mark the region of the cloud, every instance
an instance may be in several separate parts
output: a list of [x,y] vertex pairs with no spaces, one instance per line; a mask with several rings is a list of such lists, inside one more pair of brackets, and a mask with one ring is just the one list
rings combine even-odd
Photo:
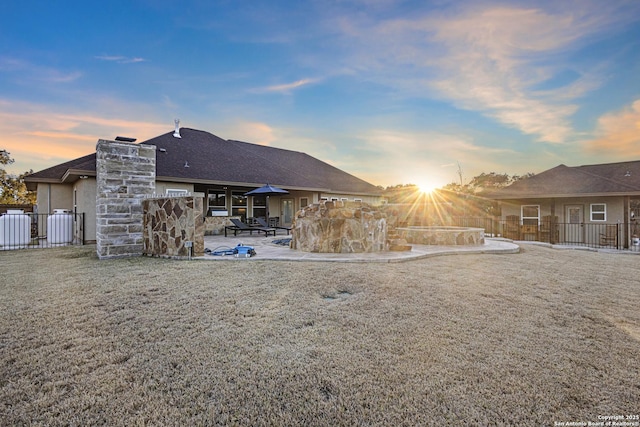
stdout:
[[137,63],[147,61],[143,58],[139,57],[128,57],[116,55],[101,55],[97,56],[94,56],[94,58],[99,60],[118,63],[122,64]]
[[320,79],[307,78],[288,83],[282,84],[253,89],[251,92],[256,93],[269,93],[274,92],[289,93],[293,90],[301,88],[318,82]]
[[178,106],[172,99],[169,95],[163,94],[161,98],[162,98],[162,100],[161,104],[166,108],[170,110],[177,110]]
[[[607,3],[583,1],[577,9],[573,3],[530,7],[493,7],[478,3],[461,9],[446,8],[415,13],[411,17],[378,19],[363,14],[337,17],[333,23],[342,36],[347,67],[357,71],[360,76],[392,86],[410,96],[445,99],[459,108],[475,111],[544,142],[563,143],[575,137],[570,118],[579,109],[577,99],[602,84],[602,65],[590,63],[588,67],[568,63],[566,57],[596,38],[610,35],[611,29],[632,19],[619,8],[617,2]],[[549,83],[568,70],[573,78],[549,90]]]
[[[479,145],[471,136],[463,134],[449,134],[438,132],[412,132],[404,130],[382,128],[353,131],[351,135],[347,133],[332,134],[330,130],[321,131],[276,126],[262,122],[252,121],[236,121],[229,125],[220,127],[222,137],[302,152],[306,153],[376,185],[394,185],[402,183],[431,182],[440,186],[457,180],[457,163],[462,164],[467,179],[482,172],[495,171],[502,172],[505,164],[515,168],[514,162],[522,157],[510,149]],[[518,170],[510,170],[509,173],[521,172]]]
[[28,65],[25,61],[18,59],[10,57],[0,57],[0,71],[8,72],[13,71],[17,71],[25,69]]
[[24,132],[24,135],[34,136],[39,138],[58,139],[62,139],[67,141],[72,140],[86,141],[94,138],[93,136],[85,135],[80,135],[72,133],[67,132],[41,131],[34,131],[32,132]]
[[136,121],[104,116],[96,110],[92,112],[60,111],[59,107],[5,99],[0,99],[0,127],[3,133],[2,148],[10,152],[16,161],[11,167],[11,173],[19,173],[29,169],[38,170],[94,152],[97,139],[112,138],[118,135],[131,136],[144,140],[172,130],[172,124],[162,124],[146,121]]
[[0,72],[10,73],[14,75],[14,79],[20,80],[29,79],[32,81],[36,81],[48,83],[71,83],[81,78],[85,74],[80,71],[68,71],[40,65],[35,65],[25,60],[7,57],[0,57]]
[[78,71],[65,73],[62,73],[56,70],[49,70],[46,74],[41,76],[41,80],[54,83],[68,83],[73,82],[79,79],[83,76],[83,73]]
[[586,146],[589,151],[603,154],[604,155],[624,159],[628,159],[632,157],[640,157],[640,98],[629,106],[620,111],[604,115],[598,119],[598,124],[596,132],[597,136],[594,140],[587,142]]
[[552,67],[536,60],[570,48],[571,44],[589,31],[589,21],[577,22],[569,15],[553,15],[537,9],[497,8],[446,21],[430,23],[435,30],[433,38],[448,48],[448,54],[438,66],[447,73],[431,84],[436,90],[463,108],[482,111],[507,125],[518,129],[526,134],[538,135],[539,140],[557,143],[566,141],[573,132],[568,119],[577,109],[576,105],[567,102],[566,96],[554,100],[554,92],[538,93],[532,88],[553,76],[555,71]]
[[277,138],[276,134],[278,131],[272,127],[264,123],[247,121],[237,121],[229,128],[225,130],[230,133],[229,134],[228,138],[267,146],[271,145]]
[[359,135],[360,142],[355,150],[339,155],[336,166],[377,185],[391,185],[424,182],[431,182],[438,185],[443,185],[456,180],[457,168],[449,167],[460,163],[464,166],[469,166],[469,173],[475,174],[489,170],[501,170],[500,160],[513,154],[512,150],[478,145],[471,136],[463,134],[450,134],[438,132],[411,132],[392,129],[373,129]]

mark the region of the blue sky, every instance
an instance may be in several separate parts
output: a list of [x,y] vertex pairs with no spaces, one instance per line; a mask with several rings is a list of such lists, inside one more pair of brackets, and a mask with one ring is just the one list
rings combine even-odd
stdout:
[[569,165],[640,160],[640,1],[625,1],[446,1],[345,0],[305,1],[156,1],[26,1],[3,4],[0,22],[0,145],[17,161],[7,169],[13,173],[40,169],[93,152],[98,139],[119,135],[136,137],[141,141],[173,130],[173,118],[181,118],[181,126],[205,130],[223,137],[305,152],[375,184],[384,186],[411,183],[441,185],[458,180],[458,164],[466,181],[482,172],[517,174],[542,171],[562,163]]

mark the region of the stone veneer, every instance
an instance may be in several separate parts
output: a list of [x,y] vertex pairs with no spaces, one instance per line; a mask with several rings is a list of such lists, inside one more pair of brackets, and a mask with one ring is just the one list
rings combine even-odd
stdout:
[[291,230],[292,237],[291,248],[307,252],[334,253],[355,253],[385,251],[387,232],[386,215],[365,203],[336,201],[315,203],[297,212]]
[[456,227],[437,226],[427,227],[411,227],[396,228],[396,232],[409,243],[428,245],[436,245],[451,246],[464,245],[473,246],[485,244],[484,229],[478,228]]
[[[160,197],[143,200],[143,236],[144,240],[143,251],[144,255],[167,257],[177,257],[200,256],[204,255],[204,232],[205,226],[203,218],[203,197],[199,195],[180,197]],[[190,255],[189,248],[184,244],[188,241],[192,242],[192,251]]]
[[96,149],[97,194],[96,199],[96,232],[97,254],[100,259],[127,256],[141,255],[143,249],[142,200],[153,193],[155,188],[156,147],[147,145],[115,141],[99,140]]
[[212,216],[205,217],[205,221],[204,226],[205,226],[204,235],[219,235],[224,234],[224,230],[225,226],[232,226],[233,224],[229,219],[234,218],[240,220],[241,218],[240,216],[222,217]]

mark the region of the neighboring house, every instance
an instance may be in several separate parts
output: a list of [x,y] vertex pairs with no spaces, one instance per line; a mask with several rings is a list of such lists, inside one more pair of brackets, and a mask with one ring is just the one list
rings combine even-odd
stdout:
[[570,243],[606,246],[628,247],[639,231],[635,222],[640,202],[640,161],[627,162],[570,167],[561,165],[525,179],[516,182],[509,186],[491,193],[488,197],[500,202],[505,237],[527,240],[551,241],[553,243]]
[[[205,216],[212,217],[240,216],[243,220],[252,217],[265,217],[268,199],[269,217],[278,217],[281,224],[290,225],[297,210],[322,199],[332,200],[358,200],[372,204],[380,204],[381,192],[379,188],[341,170],[304,153],[232,140],[224,140],[208,132],[186,128],[182,128],[142,142],[143,145],[156,145],[156,194],[191,192],[204,193]],[[85,241],[95,241],[96,195],[96,157],[95,153],[25,176],[28,189],[37,190],[38,213],[50,213],[55,209],[69,209],[79,213],[85,212]],[[289,194],[277,197],[245,197],[244,193],[267,184],[288,190]]]

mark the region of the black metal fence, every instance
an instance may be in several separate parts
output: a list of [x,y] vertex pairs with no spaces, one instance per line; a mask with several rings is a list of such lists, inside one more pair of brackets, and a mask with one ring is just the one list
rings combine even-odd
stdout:
[[85,218],[84,213],[59,212],[52,214],[19,213],[10,210],[0,216],[0,250],[9,250],[29,248],[43,248],[70,245],[83,245],[85,241],[84,231],[85,227],[84,222]]
[[488,217],[459,217],[451,219],[451,224],[442,224],[466,227],[484,228],[486,236],[493,237],[503,237],[514,240],[536,241],[562,245],[598,248],[608,248],[622,250],[635,250],[640,251],[640,225],[634,221],[629,223],[555,223],[545,222],[530,224],[521,224],[519,220],[514,222]]

